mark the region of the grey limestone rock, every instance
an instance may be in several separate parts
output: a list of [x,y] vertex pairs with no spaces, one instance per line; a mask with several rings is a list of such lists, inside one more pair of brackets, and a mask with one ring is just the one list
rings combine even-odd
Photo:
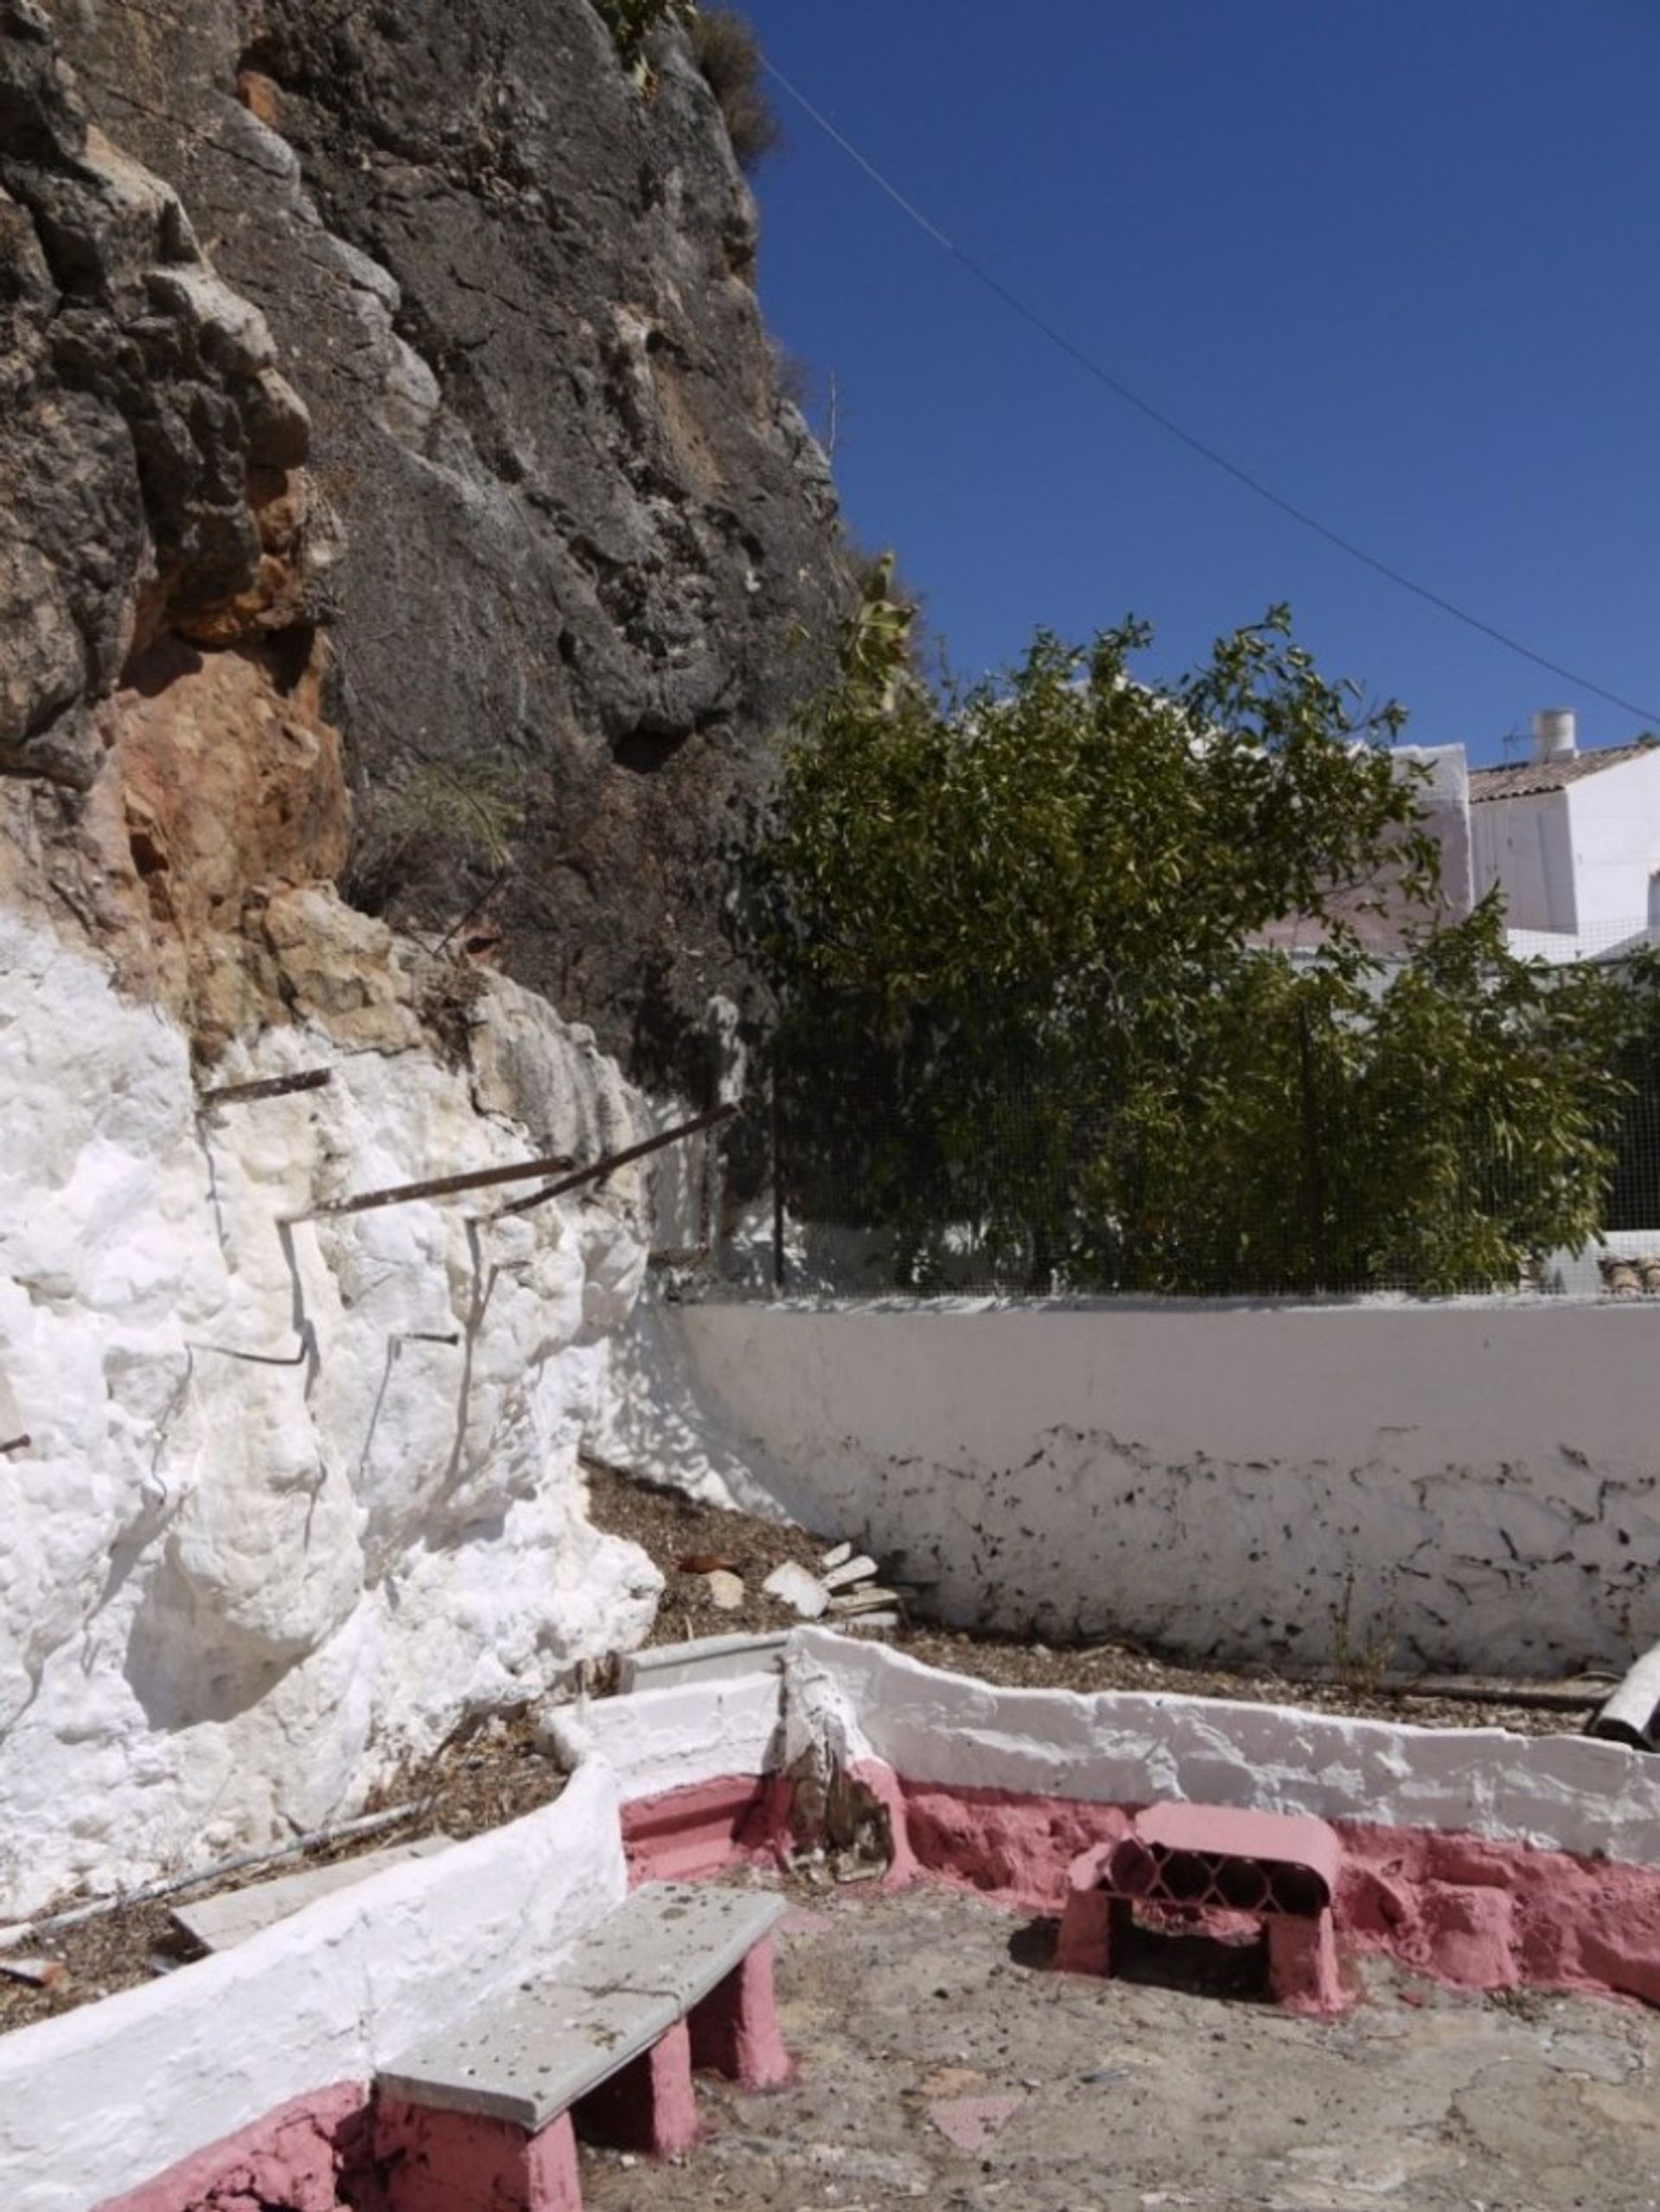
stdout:
[[[678,32],[660,37],[644,91],[623,71],[591,0],[399,0],[343,10],[330,0],[158,0],[141,11],[105,0],[52,0],[58,31],[95,118],[176,189],[222,279],[263,313],[263,326],[218,311],[188,259],[150,283],[152,315],[191,319],[201,362],[239,387],[236,415],[212,432],[288,456],[303,441],[297,392],[310,410],[311,469],[344,522],[348,552],[332,581],[341,719],[351,748],[360,823],[354,895],[404,924],[446,929],[482,898],[502,931],[505,965],[627,1056],[636,1073],[697,1089],[706,1077],[705,1009],[716,992],[750,1004],[754,982],[726,939],[727,847],[766,786],[779,739],[823,668],[847,581],[827,470],[795,409],[779,393],[752,284],[757,221],[712,98]],[[211,571],[236,555],[232,513],[201,493],[175,559]],[[160,398],[144,425],[158,482],[169,482],[180,426]],[[42,649],[30,695],[66,693],[73,675]]]
[[248,491],[251,470],[293,466],[305,457],[306,413],[274,368],[274,345],[259,310],[224,283],[203,257],[176,195],[95,128],[58,54],[49,18],[29,0],[0,0],[0,770],[80,788],[93,782],[102,754],[96,712],[147,636],[205,618],[252,585],[262,548]]

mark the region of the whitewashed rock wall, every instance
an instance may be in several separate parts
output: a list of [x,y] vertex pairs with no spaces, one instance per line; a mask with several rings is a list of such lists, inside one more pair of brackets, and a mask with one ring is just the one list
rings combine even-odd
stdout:
[[353,1805],[404,1757],[430,1749],[466,1710],[535,1695],[574,1659],[635,1642],[652,1617],[660,1578],[637,1548],[597,1534],[585,1520],[577,1451],[606,1388],[607,1333],[629,1310],[645,1267],[639,1184],[616,1177],[603,1200],[496,1218],[506,1192],[282,1227],[325,1198],[561,1149],[586,1156],[634,1132],[636,1103],[584,1032],[566,1030],[539,999],[496,980],[473,1009],[471,1065],[450,1067],[409,1027],[404,1048],[349,1051],[305,1025],[271,1031],[214,1068],[214,1084],[329,1065],[327,1088],[198,1113],[187,1039],[166,1016],[118,997],[102,963],[14,914],[0,911],[0,1440],[29,1437],[0,1461],[0,1919],[32,1910],[83,1877],[98,1887],[316,1823]]
[[629,1359],[632,1427],[648,1461],[654,1400],[699,1441],[704,1481],[737,1495],[758,1486],[807,1526],[858,1539],[917,1584],[948,1621],[1047,1635],[1120,1632],[1189,1654],[1550,1673],[1595,1659],[1621,1665],[1660,1637],[1660,1314],[1650,1306],[1562,1301],[1324,1307],[1129,1305],[1055,1309],[929,1307],[841,1310],[710,1304],[663,1309]]

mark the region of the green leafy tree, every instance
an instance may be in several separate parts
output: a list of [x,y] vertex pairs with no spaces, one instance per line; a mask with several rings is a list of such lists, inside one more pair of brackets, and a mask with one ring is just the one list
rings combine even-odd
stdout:
[[[1403,719],[1392,706],[1370,713],[1318,674],[1278,609],[1172,687],[1150,690],[1129,673],[1147,633],[1128,624],[1077,650],[1042,634],[1008,682],[942,700],[852,662],[787,763],[776,828],[758,861],[763,935],[782,1007],[776,1050],[795,1202],[805,1212],[886,1229],[901,1279],[928,1288],[966,1234],[996,1277],[1012,1287],[1232,1292],[1358,1288],[1401,1281],[1429,1290],[1516,1281],[1533,1253],[1586,1240],[1598,1224],[1619,1099],[1618,992],[1605,976],[1551,975],[1509,956],[1497,907],[1442,924],[1435,858],[1410,768],[1388,749]],[[1385,903],[1417,918],[1407,958],[1389,964],[1365,948],[1365,916]],[[1312,948],[1297,954],[1273,942],[1293,916]]]

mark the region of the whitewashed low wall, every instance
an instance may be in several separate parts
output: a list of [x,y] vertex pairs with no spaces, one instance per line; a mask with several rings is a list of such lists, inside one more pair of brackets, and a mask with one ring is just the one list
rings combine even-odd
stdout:
[[580,1717],[561,1708],[553,1733],[562,1754],[574,1761],[600,1761],[616,1774],[623,1805],[699,1783],[768,1773],[776,1766],[781,1725],[782,1678],[776,1667],[712,1681],[693,1681],[665,1689],[594,1701]]
[[362,2081],[415,2039],[551,1962],[626,1894],[616,1775],[599,1761],[576,1775],[554,1805],[442,1854],[393,1869],[316,1904],[232,1950],[109,1999],[0,2037],[0,2171],[8,2212],[85,2212],[290,2102],[339,2083]]
[[1082,1696],[1055,1690],[1011,1690],[935,1670],[880,1646],[801,1629],[787,1665],[788,1755],[817,1739],[846,1763],[878,1760],[911,1784],[1093,1804],[1136,1804],[1168,1800],[1357,1822],[1386,1829],[1464,1833],[1640,1867],[1660,1866],[1660,1761],[1625,1747],[1573,1735],[1523,1736],[1500,1729],[1438,1729],[1272,1705],[1130,1692]]
[[1618,1663],[1660,1636],[1660,1316],[1644,1305],[1457,1303],[1424,1307],[1113,1305],[1057,1308],[944,1306],[839,1309],[707,1304],[667,1311],[661,1320],[711,1434],[809,1527],[862,1539],[949,1621],[1058,1636],[1115,1631],[1190,1654],[1554,1672],[1594,1659]]
[[0,2038],[0,2170],[7,2212],[86,2212],[281,2107],[335,2084],[363,2082],[404,2044],[554,1962],[624,1894],[621,1807],[689,1784],[774,1772],[815,1744],[844,1762],[880,1761],[910,1785],[1112,1806],[1166,1798],[1521,1842],[1638,1869],[1660,1865],[1660,1761],[1623,1747],[1568,1737],[1523,1738],[1497,1730],[1439,1731],[1274,1707],[1129,1693],[1095,1696],[1006,1690],[935,1671],[881,1647],[805,1628],[795,1634],[784,1670],[598,1702],[559,1718],[583,1762],[558,1802],[511,1825],[323,1899],[237,1948],[143,1987]]

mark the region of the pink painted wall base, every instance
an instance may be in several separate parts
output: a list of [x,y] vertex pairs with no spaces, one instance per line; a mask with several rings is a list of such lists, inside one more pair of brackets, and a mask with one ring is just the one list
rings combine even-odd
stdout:
[[347,2202],[342,2189],[368,2173],[373,2158],[366,2084],[350,2082],[335,2085],[289,2103],[231,2136],[207,2147],[100,2208],[99,2212],[201,2212],[238,2201],[284,2207],[285,2212],[335,2212]]
[[786,1838],[790,1795],[788,1786],[774,1777],[732,1776],[712,1779],[623,1805],[622,1814],[622,1838],[631,1881],[698,1879],[738,1863],[777,1864]]
[[[1584,1858],[1514,1841],[1334,1821],[1342,1856],[1331,1907],[1335,1934],[1341,1948],[1385,1951],[1408,1968],[1463,1988],[1498,1989],[1521,1986],[1627,1996],[1660,2004],[1660,1869]],[[1138,1808],[902,1782],[907,1837],[918,1871],[1031,1911],[1060,1915],[1066,1905],[1068,1873],[1076,1859],[1128,1836]]]

